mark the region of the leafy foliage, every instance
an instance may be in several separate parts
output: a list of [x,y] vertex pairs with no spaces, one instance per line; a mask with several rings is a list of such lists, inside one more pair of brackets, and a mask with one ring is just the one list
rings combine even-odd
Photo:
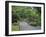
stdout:
[[[12,23],[20,21],[26,21],[27,22],[31,25],[36,26],[40,26],[41,24],[41,8],[39,7],[33,7],[21,6],[12,6]],[[32,24],[30,24],[30,23],[31,23]]]

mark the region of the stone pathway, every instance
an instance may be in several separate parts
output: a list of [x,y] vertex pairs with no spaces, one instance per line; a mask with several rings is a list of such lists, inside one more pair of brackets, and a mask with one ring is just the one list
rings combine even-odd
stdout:
[[39,26],[35,26],[37,27],[32,26],[25,22],[20,22],[20,30],[38,30],[42,28]]

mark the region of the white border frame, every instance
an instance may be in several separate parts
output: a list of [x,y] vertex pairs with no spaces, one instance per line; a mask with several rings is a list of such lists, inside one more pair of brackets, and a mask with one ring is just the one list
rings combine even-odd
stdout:
[[[42,4],[32,4],[20,3],[9,3],[9,35],[14,34],[21,34],[32,33],[40,33],[44,32],[44,9],[43,11],[44,8]],[[12,32],[11,27],[11,26],[12,22],[11,24],[12,20],[11,21],[12,17],[11,14],[13,13],[11,12],[12,8],[11,7],[12,5],[17,6],[32,6],[37,7],[41,7],[41,30],[36,30],[24,31],[16,31]]]

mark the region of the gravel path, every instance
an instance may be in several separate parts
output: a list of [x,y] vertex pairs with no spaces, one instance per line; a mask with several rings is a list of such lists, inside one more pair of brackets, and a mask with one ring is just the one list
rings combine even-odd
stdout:
[[37,27],[32,26],[25,22],[20,22],[20,30],[38,30],[42,28],[39,26],[35,26]]

